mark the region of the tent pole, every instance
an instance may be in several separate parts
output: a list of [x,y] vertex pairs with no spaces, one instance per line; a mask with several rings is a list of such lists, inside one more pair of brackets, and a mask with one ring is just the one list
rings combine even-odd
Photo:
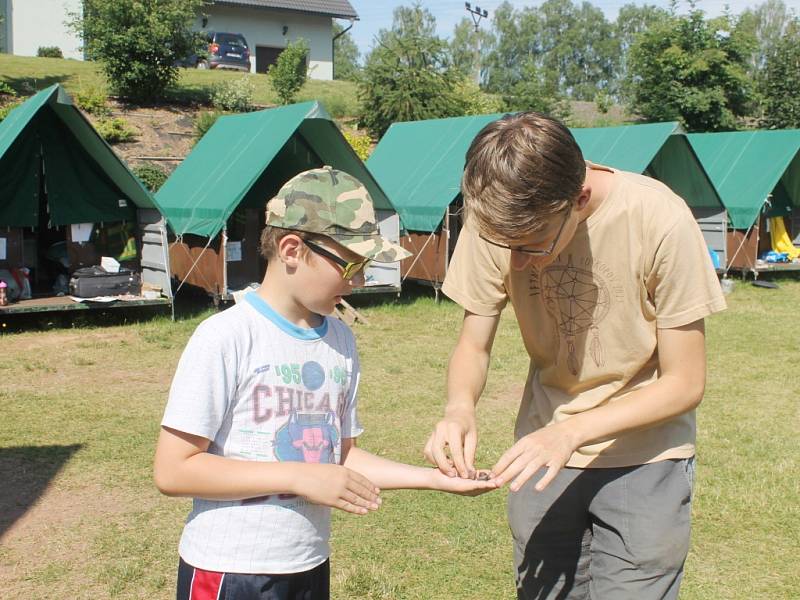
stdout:
[[[175,296],[186,282],[189,276],[195,268],[205,252],[208,248],[213,238],[209,237],[208,241],[207,243],[190,268],[186,275],[180,283],[178,287],[175,292]],[[179,236],[173,244],[182,243],[182,236]]]
[[[421,256],[422,251],[423,251],[435,234],[435,232],[431,232],[431,233],[419,251],[418,252],[414,246],[414,248],[416,255],[411,265],[407,271],[406,275],[401,279],[401,284],[403,283]],[[423,268],[428,276],[431,277],[431,275],[428,271],[423,262],[422,264]],[[409,234],[409,240],[413,248],[414,245]]]

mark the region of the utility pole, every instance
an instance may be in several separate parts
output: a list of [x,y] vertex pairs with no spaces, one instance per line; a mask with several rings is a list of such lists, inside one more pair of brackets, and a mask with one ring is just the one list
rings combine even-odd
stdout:
[[475,28],[475,80],[477,85],[480,85],[480,75],[481,71],[480,58],[480,48],[479,24],[482,18],[488,17],[488,11],[476,5],[473,10],[471,6],[470,2],[465,2],[465,8],[471,15]]

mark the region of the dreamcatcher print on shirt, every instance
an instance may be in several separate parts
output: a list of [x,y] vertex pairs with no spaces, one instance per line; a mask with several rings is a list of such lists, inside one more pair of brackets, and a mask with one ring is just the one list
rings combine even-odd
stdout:
[[[607,285],[597,273],[575,267],[570,254],[567,264],[553,264],[544,269],[541,276],[541,289],[545,307],[555,320],[560,334],[558,338],[560,345],[560,337],[564,336],[567,352],[567,365],[571,373],[577,376],[580,367],[575,348],[575,337],[587,331],[591,337],[589,344],[589,354],[597,368],[604,365],[603,350],[597,325],[608,313],[610,306],[610,293]],[[561,356],[559,346],[555,356]]]

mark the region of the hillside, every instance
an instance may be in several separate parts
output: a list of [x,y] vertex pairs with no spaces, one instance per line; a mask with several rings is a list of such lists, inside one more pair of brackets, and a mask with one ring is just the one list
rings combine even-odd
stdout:
[[[190,152],[194,141],[194,122],[200,112],[212,110],[211,99],[217,85],[246,77],[254,86],[253,101],[257,108],[267,108],[277,105],[277,98],[266,76],[262,74],[242,74],[234,72],[181,69],[179,81],[170,89],[164,102],[150,106],[134,106],[123,104],[110,97],[108,103],[112,117],[122,118],[137,135],[131,142],[113,144],[115,149],[132,167],[145,163],[156,164],[169,172]],[[82,93],[107,95],[106,80],[98,64],[68,59],[32,58],[0,54],[0,82],[9,85],[22,99],[58,82],[74,97]],[[351,81],[321,81],[309,80],[298,95],[297,101],[319,100],[333,117],[349,130],[358,109],[357,86]],[[592,102],[573,102],[570,125],[580,127],[613,125],[632,121],[620,106],[613,106],[603,115]],[[88,119],[96,123],[98,118],[87,114]]]

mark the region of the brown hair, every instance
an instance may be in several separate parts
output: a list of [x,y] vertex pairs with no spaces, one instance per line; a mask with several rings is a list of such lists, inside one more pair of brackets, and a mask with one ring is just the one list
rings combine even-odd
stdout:
[[302,231],[275,227],[268,225],[263,230],[260,237],[260,243],[259,248],[261,256],[268,261],[276,256],[278,245],[282,238],[289,234],[294,234],[303,240],[311,240],[315,237],[314,234]]
[[556,119],[534,112],[524,112],[506,116],[485,126],[474,139],[467,152],[465,169],[462,181],[462,191],[467,219],[473,220],[479,232],[499,241],[514,242],[544,227],[543,218],[565,211],[579,195],[585,179],[586,167],[580,148],[567,127]]

